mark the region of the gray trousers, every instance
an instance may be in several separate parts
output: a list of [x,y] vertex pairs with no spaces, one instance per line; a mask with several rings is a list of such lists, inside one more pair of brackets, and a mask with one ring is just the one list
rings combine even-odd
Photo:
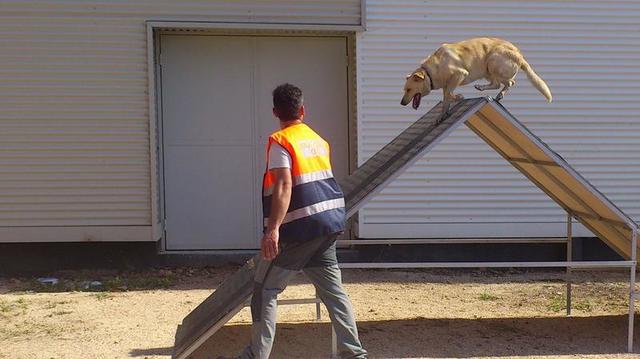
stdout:
[[[277,308],[277,295],[285,289],[290,279],[301,269],[315,287],[319,297],[325,305],[336,333],[339,354],[341,358],[367,358],[367,352],[363,348],[358,337],[356,322],[352,305],[342,285],[341,274],[335,255],[335,237],[320,237],[311,241],[290,245],[282,246],[280,254],[272,261],[261,260],[256,263],[256,271],[254,291],[251,303],[251,311],[253,320],[251,342],[242,353],[240,359],[251,359],[256,358],[265,359],[269,358],[275,335]],[[308,357],[321,357],[318,352],[311,352]]]

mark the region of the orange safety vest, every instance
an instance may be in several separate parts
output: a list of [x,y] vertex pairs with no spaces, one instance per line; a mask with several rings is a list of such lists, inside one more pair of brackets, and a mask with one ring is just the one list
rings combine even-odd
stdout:
[[264,227],[266,227],[271,208],[271,197],[275,181],[273,175],[269,169],[269,153],[273,143],[277,143],[289,152],[292,160],[291,172],[292,176],[292,193],[289,207],[279,231],[280,239],[284,241],[310,240],[319,236],[339,233],[345,230],[345,209],[343,193],[333,175],[330,162],[330,147],[326,141],[304,123],[299,123],[285,128],[273,133],[269,138],[267,145],[267,168],[263,180],[263,211]]

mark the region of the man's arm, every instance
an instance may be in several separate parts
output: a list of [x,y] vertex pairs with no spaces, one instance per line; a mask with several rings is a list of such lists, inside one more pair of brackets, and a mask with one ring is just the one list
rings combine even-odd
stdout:
[[279,228],[286,214],[290,203],[291,196],[292,180],[291,173],[289,168],[273,168],[271,172],[275,180],[272,196],[270,214],[267,226],[261,242],[262,255],[265,260],[272,260],[278,255]]

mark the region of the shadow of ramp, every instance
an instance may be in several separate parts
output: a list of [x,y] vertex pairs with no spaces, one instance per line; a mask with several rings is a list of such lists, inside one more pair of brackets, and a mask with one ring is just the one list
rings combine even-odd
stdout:
[[[627,315],[612,316],[524,318],[445,319],[420,318],[401,320],[366,321],[358,322],[361,340],[372,358],[433,358],[512,357],[537,355],[554,357],[561,355],[608,355],[625,353]],[[278,323],[272,358],[329,358],[331,351],[331,329],[329,323]],[[224,326],[191,355],[192,359],[204,359],[215,358],[219,355],[235,356],[247,345],[250,335],[250,324]]]

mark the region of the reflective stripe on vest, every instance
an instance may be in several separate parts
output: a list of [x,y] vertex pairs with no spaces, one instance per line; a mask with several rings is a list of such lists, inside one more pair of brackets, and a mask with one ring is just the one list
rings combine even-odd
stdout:
[[[335,199],[329,200],[311,205],[297,209],[287,213],[284,218],[282,224],[286,224],[295,220],[329,210],[334,209],[342,208],[346,205],[343,198]],[[266,227],[268,224],[268,218],[264,218],[264,226]]]
[[[333,174],[331,170],[321,170],[311,173],[301,174],[292,178],[293,186],[307,183],[325,179],[333,178]],[[263,195],[268,196],[272,194],[273,190],[273,184],[271,186],[263,190]]]
[[344,225],[345,217],[343,193],[333,175],[330,163],[330,149],[328,143],[304,123],[293,125],[272,134],[267,145],[267,170],[264,175],[263,186],[263,211],[264,227],[268,225],[268,219],[271,208],[271,198],[275,182],[272,174],[268,169],[268,159],[270,149],[273,143],[277,143],[287,150],[291,156],[292,164],[291,171],[293,184],[290,204],[280,229],[280,239],[285,240],[305,240],[314,238],[321,235],[332,234],[344,231]]

